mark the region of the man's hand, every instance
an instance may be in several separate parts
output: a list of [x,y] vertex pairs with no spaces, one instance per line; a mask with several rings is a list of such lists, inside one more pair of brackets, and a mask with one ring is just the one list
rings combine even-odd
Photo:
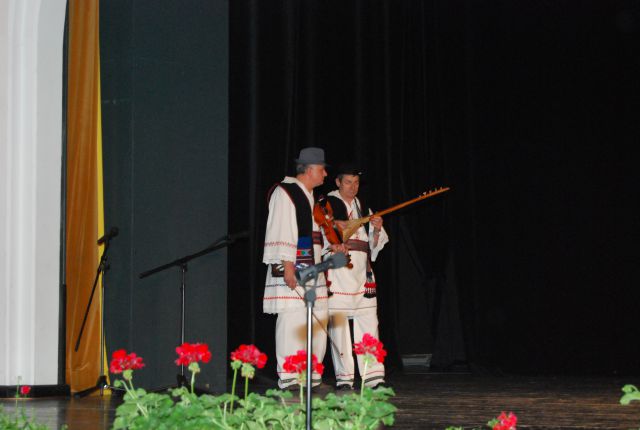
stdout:
[[370,223],[373,227],[374,229],[374,233],[376,232],[380,232],[381,228],[382,228],[383,222],[382,218],[378,216],[374,216],[370,218]]
[[346,244],[342,243],[340,244],[334,244],[330,245],[330,248],[332,252],[337,253],[335,252],[340,252],[346,254],[348,254],[349,250],[348,246]]
[[293,262],[287,261],[283,261],[284,273],[284,280],[286,284],[291,290],[295,290],[297,285],[297,280],[295,276],[295,267]]

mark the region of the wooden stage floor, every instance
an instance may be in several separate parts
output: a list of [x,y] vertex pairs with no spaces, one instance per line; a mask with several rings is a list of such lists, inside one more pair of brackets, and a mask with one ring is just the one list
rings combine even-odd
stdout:
[[[394,429],[444,429],[450,425],[462,426],[466,428],[481,427],[491,418],[503,411],[513,411],[519,418],[518,429],[640,429],[640,403],[633,403],[628,406],[620,406],[621,387],[626,383],[640,384],[632,378],[540,377],[511,377],[479,376],[467,374],[405,372],[388,376],[388,385],[394,388],[397,394],[393,403],[399,408]],[[32,399],[18,402],[30,414],[36,413],[38,423],[48,424],[51,429],[58,429],[65,423],[70,430],[92,429],[99,430],[110,428],[119,399],[103,397],[79,398]],[[0,401],[6,412],[12,412],[15,408],[16,401],[4,399]],[[332,390],[328,384],[323,390]]]

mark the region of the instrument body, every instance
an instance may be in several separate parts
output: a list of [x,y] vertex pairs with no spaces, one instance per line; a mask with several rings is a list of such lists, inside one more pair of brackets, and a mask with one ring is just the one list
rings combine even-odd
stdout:
[[[314,220],[320,227],[323,231],[329,243],[335,245],[343,243],[342,237],[343,233],[340,227],[335,222],[333,215],[333,210],[329,201],[321,199],[314,205],[313,214]],[[351,268],[354,266],[349,262],[346,267]]]
[[430,197],[443,193],[451,189],[448,187],[442,187],[435,190],[423,193],[419,196],[405,202],[364,217],[352,220],[348,220],[345,227],[342,231],[342,241],[346,242],[361,226],[369,221],[371,217],[380,217],[387,214]]

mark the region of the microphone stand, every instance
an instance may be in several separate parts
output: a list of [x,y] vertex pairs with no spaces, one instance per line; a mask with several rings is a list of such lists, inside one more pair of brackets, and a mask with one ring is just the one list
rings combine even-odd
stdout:
[[315,273],[314,278],[314,283],[313,287],[309,288],[306,287],[306,281],[301,285],[305,290],[304,299],[307,312],[307,330],[306,334],[307,352],[306,387],[306,429],[311,430],[312,418],[312,409],[311,405],[312,395],[312,366],[312,325],[313,308],[317,297],[316,293],[318,273]]
[[76,397],[84,397],[99,389],[102,397],[105,389],[118,390],[123,391],[122,389],[108,384],[104,366],[104,345],[105,341],[104,326],[104,275],[110,266],[107,263],[107,253],[109,248],[111,236],[105,235],[104,248],[97,270],[88,304],[87,305],[80,331],[78,335],[74,351],[78,351],[83,334],[88,315],[99,279],[100,279],[100,345],[100,374],[95,386],[78,392],[73,395]]
[[[196,253],[179,258],[171,262],[162,265],[139,274],[139,280],[156,273],[163,271],[172,267],[179,267],[181,272],[180,299],[180,345],[184,344],[185,340],[185,302],[186,280],[186,273],[188,269],[188,262],[194,259],[235,243],[238,239],[248,237],[248,232],[241,232],[243,233],[226,235],[221,237],[204,249]],[[185,376],[184,365],[180,365],[180,373],[176,375],[177,387],[189,386],[188,382]],[[207,392],[204,390],[198,389],[199,392]]]
[[[317,296],[316,292],[319,273],[318,264],[312,272],[306,273],[296,272],[296,278],[305,291],[304,297],[307,313],[306,317],[307,321],[307,344],[306,395],[306,429],[311,430],[312,420],[312,403],[311,399],[312,385],[312,327],[313,309]],[[334,258],[333,265],[330,265],[326,268],[339,268],[345,266],[347,262],[347,258],[344,254],[337,254]],[[314,281],[313,287],[307,289],[306,284],[312,277]],[[336,259],[337,255],[341,255],[341,258]]]

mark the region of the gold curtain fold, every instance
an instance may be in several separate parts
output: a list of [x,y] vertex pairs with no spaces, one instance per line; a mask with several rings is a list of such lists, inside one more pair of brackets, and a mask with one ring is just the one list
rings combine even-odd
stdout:
[[99,236],[103,234],[101,193],[102,189],[100,98],[99,11],[99,0],[69,0],[69,10],[67,128],[67,235],[66,239],[67,327],[66,380],[74,392],[94,386],[100,374],[100,344],[100,287],[96,288],[78,351],[75,347],[96,274],[100,251],[96,243]]

